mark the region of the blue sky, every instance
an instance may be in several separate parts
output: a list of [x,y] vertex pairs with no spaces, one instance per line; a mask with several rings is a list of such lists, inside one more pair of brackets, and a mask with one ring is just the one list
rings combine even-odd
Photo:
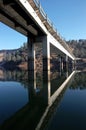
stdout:
[[56,27],[58,31],[64,38],[68,40],[71,39],[86,39],[86,0],[40,0],[41,4],[45,11],[48,15],[48,16],[54,24]]
[[[74,40],[82,39],[86,39],[86,0],[40,0],[42,6],[44,10],[47,14],[49,18],[54,24],[58,31],[61,35],[62,36],[67,40],[76,39]],[[10,49],[19,48],[23,43],[27,41],[27,38],[21,34],[14,31],[8,27],[1,23],[0,24],[0,50],[3,49]]]
[[20,45],[21,47],[23,43],[26,42],[27,42],[27,38],[23,35],[12,29],[2,23],[0,23],[0,50],[3,49],[15,49],[20,47]]

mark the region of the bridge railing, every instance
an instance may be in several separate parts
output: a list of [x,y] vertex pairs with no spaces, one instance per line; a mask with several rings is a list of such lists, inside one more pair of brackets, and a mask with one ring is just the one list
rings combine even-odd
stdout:
[[56,33],[57,31],[57,30],[54,25],[51,21],[47,16],[47,15],[44,11],[41,5],[39,0],[34,0],[35,3],[38,8],[39,8],[40,12],[44,18],[44,20],[45,18],[48,23]]
[[47,15],[46,17],[46,14],[43,9],[41,5],[39,0],[33,0],[40,11],[43,17],[46,19]]
[[43,9],[41,5],[39,0],[33,0],[40,12],[43,17],[47,22],[51,28],[52,28],[55,33],[56,33],[56,34],[58,38],[58,35],[61,40],[62,42],[63,40],[63,44],[61,41],[61,43],[64,47],[65,48],[70,51],[71,55],[72,54],[71,50],[67,44],[66,45],[66,40],[62,37],[55,27],[53,23],[54,22],[50,22],[52,21],[47,17],[47,15]]
[[44,20],[45,18],[48,23],[57,34],[57,36],[58,34],[60,38],[62,38],[59,32],[57,32],[57,28],[56,30],[54,23],[53,25],[53,21],[52,23],[51,21],[47,16],[47,15],[43,9],[41,5],[39,0],[33,0],[40,11],[41,14],[44,18]]

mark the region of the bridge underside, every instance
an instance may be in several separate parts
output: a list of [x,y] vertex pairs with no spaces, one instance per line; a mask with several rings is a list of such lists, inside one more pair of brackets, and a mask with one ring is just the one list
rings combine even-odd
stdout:
[[26,36],[34,36],[34,37],[39,35],[40,36],[44,34],[43,30],[39,27],[38,27],[37,23],[34,22],[34,21],[28,13],[27,15],[27,10],[26,12],[24,8],[23,10],[24,6],[23,8],[18,1],[19,0],[0,0],[0,21],[12,28],[17,31],[21,33]]

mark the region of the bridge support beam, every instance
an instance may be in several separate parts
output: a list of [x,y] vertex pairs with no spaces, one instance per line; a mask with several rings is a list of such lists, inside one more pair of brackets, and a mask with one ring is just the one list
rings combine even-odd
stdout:
[[[43,90],[44,94],[43,92],[44,95],[44,99],[45,101],[49,106],[50,102],[51,91],[50,78],[50,43],[48,37],[49,36],[44,36],[42,40],[42,43],[43,47],[42,45],[43,51],[43,86],[44,86]],[[45,92],[46,94],[48,96],[45,96]]]
[[76,61],[74,60],[72,60],[72,68],[75,69],[76,69],[75,64],[76,66]]
[[68,68],[68,56],[66,54],[65,61],[65,69],[67,72]]
[[64,70],[68,70],[68,56],[66,54],[66,57],[60,56],[59,59],[59,68],[60,72]]
[[60,71],[64,70],[63,69],[63,58],[61,57],[59,58],[60,66]]
[[50,79],[50,75],[49,77],[50,73],[50,43],[48,39],[48,36],[44,36],[42,39],[43,51],[43,79],[49,81]]
[[35,57],[35,45],[33,41],[33,39],[29,38],[28,39],[28,74],[29,80],[36,80],[36,70]]

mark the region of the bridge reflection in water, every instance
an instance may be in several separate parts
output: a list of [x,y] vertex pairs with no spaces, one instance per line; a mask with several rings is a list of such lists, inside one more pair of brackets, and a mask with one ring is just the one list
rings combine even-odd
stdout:
[[[69,81],[71,78],[71,81],[75,73],[75,71],[69,74],[69,72],[52,72],[51,75],[49,71],[48,74],[48,80],[44,79],[40,73],[36,74],[36,79],[32,81],[27,78],[28,76],[28,72],[24,71],[12,71],[0,70],[0,80],[3,81],[9,81],[8,83],[8,85],[10,81],[20,82],[27,90],[28,94],[28,103],[20,109],[10,117],[10,115],[9,114],[9,119],[3,119],[7,121],[5,121],[1,124],[0,129],[0,130],[7,129],[12,129],[10,130],[17,129],[25,130],[29,129],[31,130],[38,129],[36,130],[40,129],[48,114],[49,118],[52,114],[55,108],[55,106],[57,106],[66,90],[66,85]],[[16,98],[20,98],[22,97],[18,97]],[[52,112],[49,111],[53,110],[52,111]],[[9,108],[10,110],[10,105]],[[11,100],[13,100],[12,98]],[[55,103],[56,101],[56,105]],[[45,73],[46,75],[46,72]]]

